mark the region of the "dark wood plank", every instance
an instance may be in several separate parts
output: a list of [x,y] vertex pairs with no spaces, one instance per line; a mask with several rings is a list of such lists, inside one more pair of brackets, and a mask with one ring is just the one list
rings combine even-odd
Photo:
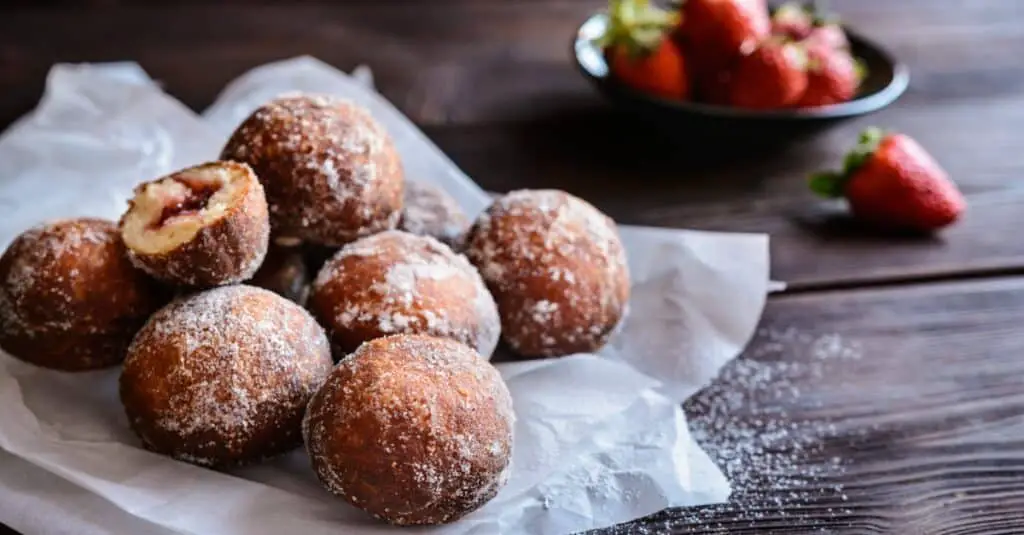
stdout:
[[[173,6],[180,6],[188,4],[198,5],[210,3],[206,0],[6,0],[3,5],[11,7],[48,8],[73,8],[77,7],[98,8],[133,6],[150,7]],[[422,0],[289,0],[289,5],[328,5],[382,4],[415,5]],[[486,2],[499,3],[506,2],[529,3],[547,3],[551,0],[433,0],[432,4],[436,5],[451,4],[465,4]],[[216,0],[218,4],[237,6],[258,6],[275,4],[274,0]],[[559,0],[564,1],[574,1],[595,4],[595,0]]]
[[[603,3],[597,2],[540,3],[404,4],[386,2],[343,5],[258,5],[254,6],[200,5],[95,9],[82,8],[13,10],[0,19],[0,88],[5,96],[1,121],[28,109],[39,96],[46,70],[55,62],[137,60],[154,76],[166,82],[169,91],[196,110],[210,104],[225,83],[253,66],[272,60],[310,53],[346,70],[364,62],[374,68],[381,91],[419,123],[477,122],[501,117],[503,106],[523,108],[530,96],[551,87],[549,83],[570,84],[577,93],[586,88],[567,67],[567,46],[574,24]],[[556,75],[522,77],[536,68]],[[455,102],[453,91],[464,94],[461,105]],[[485,87],[478,86],[480,76],[490,80]]]
[[[487,188],[499,191],[520,187],[560,187],[582,195],[624,222],[676,227],[767,232],[774,236],[774,276],[789,281],[794,289],[812,289],[917,279],[1018,272],[1024,267],[1024,241],[1010,239],[1020,226],[1019,208],[1024,201],[1023,168],[1013,149],[1024,111],[1024,7],[1004,0],[846,0],[833,2],[856,27],[886,43],[912,66],[911,92],[895,107],[812,139],[792,142],[787,149],[763,153],[725,154],[698,141],[686,144],[661,140],[646,127],[619,116],[590,89],[569,63],[568,40],[575,24],[603,1],[572,0],[529,3],[357,3],[341,5],[200,5],[98,9],[30,9],[5,12],[0,23],[0,122],[10,121],[37,101],[46,71],[54,62],[136,59],[171,92],[198,110],[208,104],[227,81],[261,62],[309,53],[347,69],[364,62],[372,66],[382,92],[421,125],[467,172]],[[905,239],[876,236],[835,217],[804,190],[804,175],[817,168],[834,164],[861,127],[870,124],[894,127],[916,135],[946,165],[968,195],[972,208],[965,222],[934,239]]]
[[[586,197],[626,223],[773,233],[774,274],[799,290],[1022,271],[1024,243],[1016,238],[1024,195],[1015,149],[1018,125],[1024,124],[1024,6],[1003,0],[835,0],[853,25],[887,44],[912,66],[912,91],[894,108],[813,139],[795,141],[784,150],[734,155],[701,144],[681,145],[658,140],[644,127],[611,111],[579,78],[568,61],[568,38],[575,24],[603,1],[511,2],[349,2],[345,4],[143,6],[141,2],[111,0],[109,9],[25,9],[2,13],[0,25],[0,125],[33,106],[52,62],[136,59],[188,105],[201,110],[228,80],[262,62],[308,53],[347,69],[364,62],[373,67],[383,93],[420,124],[459,164],[486,187],[500,191],[520,187],[562,187]],[[737,492],[730,504],[670,511],[614,529],[613,533],[803,533],[815,531],[859,533],[1020,533],[1024,522],[1024,394],[1019,386],[1024,345],[1019,326],[1024,313],[1024,278],[795,295],[771,299],[762,331],[745,356],[687,405],[694,433],[734,480]],[[972,208],[967,221],[934,240],[874,236],[835,217],[802,190],[805,173],[835,161],[857,130],[871,122],[909,131],[932,149],[967,192]]]
[[[495,2],[451,3],[358,2],[339,5],[264,5],[240,6],[227,4],[112,8],[17,9],[6,12],[0,20],[0,57],[4,118],[28,108],[38,96],[45,72],[53,62],[136,59],[155,76],[166,81],[171,92],[196,109],[209,104],[226,82],[245,69],[267,61],[308,53],[346,69],[365,62],[376,70],[383,92],[421,124],[472,124],[545,118],[554,110],[600,102],[569,64],[568,41],[578,22],[605,3],[598,0],[557,0],[524,2]],[[909,0],[897,3],[884,0],[838,0],[833,2],[853,25],[882,40],[912,65],[916,80],[909,99],[979,98],[1015,95],[1024,83],[1024,69],[1016,59],[1024,44],[1023,12],[1015,3],[998,0]]]
[[720,378],[686,405],[694,434],[735,483],[735,493],[730,504],[668,511],[604,533],[900,533],[915,534],[1020,533],[1024,526],[1024,393],[1020,379],[1024,372],[1024,337],[1019,329],[1024,312],[1024,278],[815,294],[771,299],[761,329],[745,355],[726,369]]
[[759,334],[742,357],[727,367],[716,381],[686,404],[693,434],[734,482],[735,494],[728,504],[671,510],[602,532],[607,535],[669,533],[888,533],[924,534],[1019,533],[1024,525],[1024,370],[1021,320],[1024,316],[1024,277],[776,297],[769,301]]
[[[429,133],[466,173],[496,192],[522,187],[558,187],[585,197],[623,223],[715,230],[766,232],[772,234],[773,276],[789,282],[794,290],[921,279],[1024,271],[1024,241],[1009,239],[1023,221],[1024,183],[1017,178],[1024,169],[1009,148],[1019,124],[1024,124],[1024,97],[985,102],[955,102],[944,105],[909,102],[869,118],[851,122],[813,139],[792,142],[784,149],[733,155],[718,147],[659,144],[636,134],[645,127],[601,109],[565,114],[556,122],[461,128],[428,128]],[[970,210],[962,222],[937,236],[890,236],[859,227],[844,216],[841,203],[821,202],[806,189],[806,176],[815,170],[836,166],[862,127],[878,124],[912,133],[936,156],[958,182],[969,200]]]

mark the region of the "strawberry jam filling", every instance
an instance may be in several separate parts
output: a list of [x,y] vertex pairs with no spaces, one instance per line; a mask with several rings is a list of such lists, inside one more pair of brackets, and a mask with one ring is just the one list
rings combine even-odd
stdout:
[[152,223],[151,228],[158,228],[164,225],[169,219],[181,216],[197,214],[206,207],[211,197],[221,189],[221,184],[192,180],[185,178],[174,177],[173,180],[186,187],[187,194],[168,203],[163,209],[159,217]]

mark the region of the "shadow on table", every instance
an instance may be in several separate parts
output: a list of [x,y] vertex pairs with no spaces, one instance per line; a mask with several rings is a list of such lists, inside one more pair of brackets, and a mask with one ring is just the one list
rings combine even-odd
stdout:
[[822,203],[801,212],[790,214],[789,219],[798,228],[820,239],[827,240],[831,239],[849,241],[899,243],[940,243],[944,241],[940,234],[917,231],[897,231],[879,228],[855,219],[847,212],[845,207],[832,203]]
[[714,230],[740,230],[776,233],[795,231],[822,240],[838,239],[863,242],[930,243],[942,238],[925,234],[884,232],[850,219],[841,203],[823,202],[808,191],[803,179],[814,170],[834,166],[846,149],[846,132],[823,133],[816,137],[764,139],[763,143],[735,145],[689,135],[673,135],[621,110],[592,104],[537,110],[528,119],[518,122],[426,128],[429,134],[469,176],[489,190],[499,192],[522,188],[556,188],[580,195],[624,223],[661,225],[666,224]]
[[738,191],[758,187],[769,174],[758,170],[770,167],[778,154],[791,149],[774,141],[757,146],[739,147],[707,142],[699,137],[670,135],[632,116],[607,107],[585,107],[545,111],[524,122],[427,128],[427,132],[460,167],[487,189],[498,191],[524,187],[553,187],[571,191],[583,191],[609,198],[636,192],[642,184],[645,197],[665,189],[728,198]]

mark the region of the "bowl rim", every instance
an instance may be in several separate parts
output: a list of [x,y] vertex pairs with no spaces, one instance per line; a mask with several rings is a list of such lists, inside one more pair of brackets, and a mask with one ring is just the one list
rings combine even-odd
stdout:
[[771,110],[757,110],[692,101],[676,100],[649,94],[615,82],[603,54],[598,54],[607,71],[604,75],[596,75],[585,66],[580,56],[582,49],[601,50],[593,42],[593,36],[589,35],[593,30],[590,26],[607,26],[607,12],[599,11],[587,17],[578,27],[572,41],[572,54],[574,63],[583,76],[604,89],[624,93],[633,99],[643,101],[647,104],[682,112],[710,117],[751,120],[777,120],[781,119],[798,120],[829,119],[845,118],[863,115],[879,110],[891,104],[901,97],[909,87],[910,79],[909,66],[898,60],[885,48],[844,24],[842,27],[851,41],[872,50],[892,66],[893,75],[888,84],[879,91],[842,103],[812,108],[798,108]]

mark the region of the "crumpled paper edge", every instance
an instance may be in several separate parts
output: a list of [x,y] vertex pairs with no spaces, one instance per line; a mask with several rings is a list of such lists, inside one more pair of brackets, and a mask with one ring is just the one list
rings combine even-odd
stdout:
[[[753,332],[753,331],[752,329],[751,332],[751,336]],[[698,447],[697,449],[699,451],[700,451]],[[690,231],[688,232],[693,232],[691,231]],[[404,116],[403,117],[404,119]],[[429,140],[428,141],[429,143]],[[450,161],[449,162],[450,164]]]

